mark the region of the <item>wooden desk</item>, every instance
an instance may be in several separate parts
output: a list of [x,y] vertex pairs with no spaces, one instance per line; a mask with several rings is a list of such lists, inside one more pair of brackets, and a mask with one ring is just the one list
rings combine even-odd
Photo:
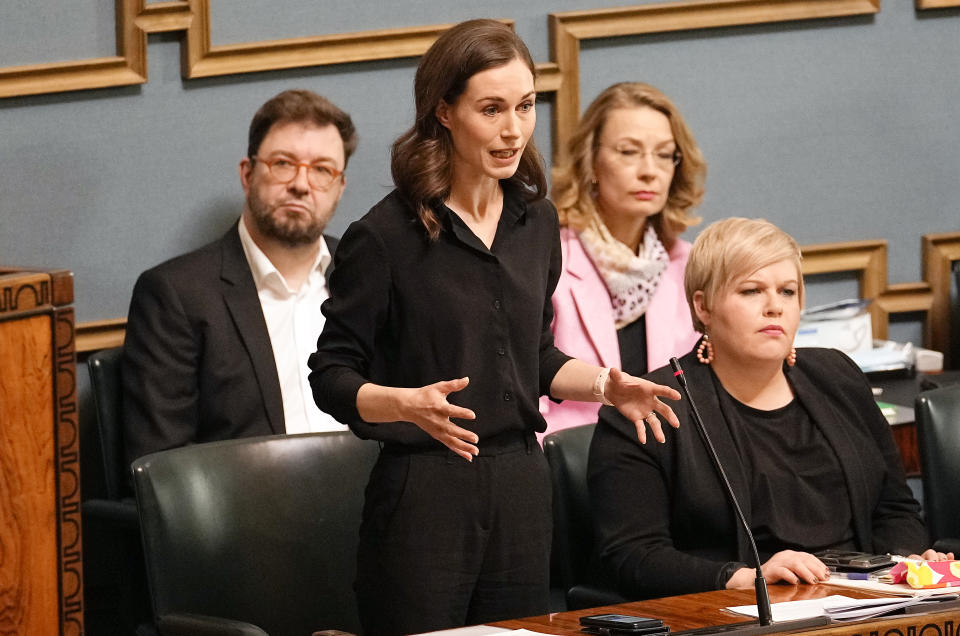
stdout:
[[[745,621],[750,619],[725,611],[725,607],[755,604],[752,590],[726,590],[649,600],[493,623],[497,627],[526,630],[557,635],[583,636],[578,622],[581,616],[608,612],[661,618],[674,631]],[[854,622],[838,623],[810,629],[819,636],[956,636],[960,631],[960,608],[921,614],[900,615]],[[814,599],[836,594],[860,598],[878,597],[885,595],[861,591],[846,587],[826,585],[808,585],[792,586],[770,585],[769,590],[772,603],[788,601]]]

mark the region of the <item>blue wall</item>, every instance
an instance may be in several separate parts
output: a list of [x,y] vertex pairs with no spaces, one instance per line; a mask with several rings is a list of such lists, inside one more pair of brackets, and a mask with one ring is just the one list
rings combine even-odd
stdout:
[[[960,230],[960,9],[917,11],[910,0],[886,0],[877,15],[584,41],[581,56],[581,107],[615,80],[644,80],[660,87],[679,104],[709,161],[708,191],[701,213],[706,222],[729,215],[764,216],[790,231],[802,244],[875,238],[890,240],[890,282],[921,280],[920,237],[926,233]],[[262,102],[285,88],[300,86],[325,94],[353,115],[362,140],[348,171],[348,188],[331,229],[338,234],[389,190],[388,148],[411,121],[414,60],[363,63],[185,81],[180,76],[180,36],[159,34],[148,41],[149,81],[141,86],[0,99],[0,264],[70,268],[76,273],[77,320],[81,322],[124,316],[135,276],[149,266],[215,238],[238,216],[243,199],[236,172],[251,115]],[[288,0],[272,3],[211,1],[212,42],[219,44],[456,21],[479,15],[475,6],[429,1],[400,3]],[[0,67],[108,55],[115,49],[112,0],[73,0],[68,11],[52,0],[5,0],[0,7]],[[548,12],[639,4],[635,2],[496,1],[483,3],[483,16],[512,19],[538,62],[549,61],[547,23]],[[855,294],[853,283],[843,279],[813,285],[809,301],[815,303]],[[549,155],[551,102],[538,104],[538,144]],[[909,321],[892,326],[892,337],[920,341],[920,325]]]

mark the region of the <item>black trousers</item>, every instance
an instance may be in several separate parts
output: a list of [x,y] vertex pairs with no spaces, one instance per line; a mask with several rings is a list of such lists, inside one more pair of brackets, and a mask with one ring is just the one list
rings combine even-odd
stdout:
[[470,463],[448,451],[412,454],[388,447],[382,452],[368,482],[360,539],[356,588],[361,621],[366,636],[412,634],[548,612],[549,568],[552,527],[550,470],[533,434],[491,445],[480,444],[481,454]]

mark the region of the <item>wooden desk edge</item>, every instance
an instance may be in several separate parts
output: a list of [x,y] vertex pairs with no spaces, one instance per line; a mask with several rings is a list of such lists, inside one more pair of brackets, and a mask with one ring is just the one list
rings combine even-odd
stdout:
[[[664,598],[550,614],[522,619],[494,622],[489,625],[514,630],[521,629],[560,636],[571,635],[583,636],[579,628],[579,617],[586,615],[605,613],[617,613],[662,618],[673,632],[712,625],[719,625],[744,621],[745,617],[728,612],[723,608],[756,603],[751,590],[723,590],[718,591]],[[801,633],[814,633],[818,636],[960,636],[960,608],[953,607],[944,609],[933,607],[930,611],[831,624],[806,630]],[[814,599],[836,594],[860,598],[875,598],[889,595],[839,586],[821,585],[777,586],[770,586],[771,602]]]

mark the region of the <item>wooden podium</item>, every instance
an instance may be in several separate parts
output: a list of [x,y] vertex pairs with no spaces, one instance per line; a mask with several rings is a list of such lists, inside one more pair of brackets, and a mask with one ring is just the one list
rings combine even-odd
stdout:
[[71,272],[27,270],[0,267],[0,634],[78,635],[83,633],[83,593],[81,543],[79,448],[74,341],[73,278]]

